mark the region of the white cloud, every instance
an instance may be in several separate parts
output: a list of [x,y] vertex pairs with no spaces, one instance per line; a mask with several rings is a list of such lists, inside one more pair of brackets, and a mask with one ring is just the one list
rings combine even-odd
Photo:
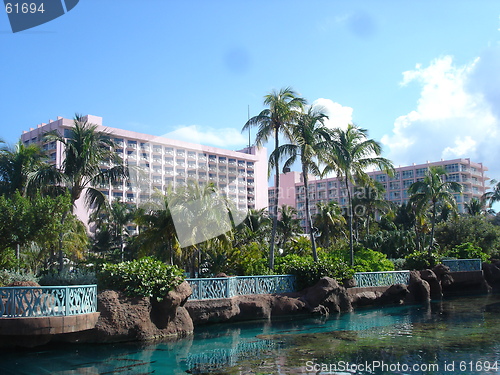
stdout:
[[394,123],[392,134],[385,134],[381,140],[388,151],[388,156],[397,165],[455,158],[470,158],[474,161],[483,163],[490,169],[489,176],[496,176],[500,171],[496,165],[499,155],[498,146],[500,139],[500,122],[493,104],[500,105],[487,97],[497,97],[499,90],[498,85],[493,88],[494,93],[486,92],[485,85],[491,90],[490,80],[498,76],[496,63],[484,64],[482,56],[463,66],[457,66],[450,55],[433,60],[427,68],[418,63],[414,69],[403,73],[402,87],[414,83],[421,85],[421,92],[415,110],[397,118]]
[[245,147],[248,142],[248,138],[238,130],[234,128],[223,128],[217,129],[205,127],[202,128],[196,125],[190,125],[192,126],[181,127],[164,135],[167,138],[205,145],[230,149]]
[[312,107],[316,107],[319,109],[329,117],[324,124],[330,128],[339,128],[346,129],[348,124],[352,123],[352,117],[353,109],[350,107],[343,106],[340,104],[332,101],[331,99],[319,98],[312,103]]

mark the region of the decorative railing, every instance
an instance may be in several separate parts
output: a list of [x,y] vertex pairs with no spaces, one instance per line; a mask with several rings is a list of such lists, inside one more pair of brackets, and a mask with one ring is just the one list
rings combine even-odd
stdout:
[[270,275],[268,276],[241,276],[218,278],[206,278],[186,279],[192,288],[191,300],[229,298],[234,296],[252,294],[264,294],[293,292],[295,289],[295,277],[292,275]]
[[442,262],[444,265],[449,267],[451,272],[477,271],[482,271],[482,263],[481,259],[443,259]]
[[66,316],[93,313],[97,311],[97,285],[80,285],[76,286],[10,287],[0,287],[0,318],[28,317]]
[[356,282],[356,287],[367,287],[388,286],[396,284],[408,284],[410,279],[410,271],[405,270],[401,271],[395,271],[373,272],[358,272],[354,274],[354,278]]
[[274,350],[280,345],[274,340],[263,339],[255,341],[238,343],[235,347],[223,347],[206,350],[194,354],[189,353],[185,361],[185,364],[189,370],[195,369],[199,371],[207,370],[212,370],[226,366],[235,366],[241,358],[247,358],[256,357],[264,351],[269,351]]

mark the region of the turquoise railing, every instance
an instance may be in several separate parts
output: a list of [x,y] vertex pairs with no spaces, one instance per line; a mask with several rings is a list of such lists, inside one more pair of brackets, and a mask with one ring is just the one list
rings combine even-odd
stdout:
[[265,276],[241,276],[217,278],[206,278],[186,279],[192,288],[191,300],[229,298],[240,295],[257,294],[266,294],[292,292],[295,290],[295,277],[292,275],[267,275]]
[[444,265],[449,267],[451,272],[455,272],[476,271],[482,271],[482,263],[481,259],[443,259],[442,262]]
[[81,285],[75,286],[9,287],[0,287],[0,318],[29,317],[66,316],[93,313],[97,311],[97,285]]
[[356,282],[356,287],[367,287],[388,286],[396,284],[408,284],[410,279],[410,271],[405,270],[401,271],[394,271],[372,272],[358,272],[354,274],[354,278]]

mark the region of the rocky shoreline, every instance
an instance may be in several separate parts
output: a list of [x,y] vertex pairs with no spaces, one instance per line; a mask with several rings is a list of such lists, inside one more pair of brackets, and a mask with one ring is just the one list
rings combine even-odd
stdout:
[[188,301],[192,289],[186,281],[173,290],[160,302],[148,297],[138,298],[130,298],[117,291],[105,290],[98,294],[98,310],[100,315],[94,328],[86,331],[61,334],[29,336],[0,335],[0,347],[43,345],[52,342],[91,343],[110,343],[130,341],[140,341],[181,337],[192,334],[196,326],[204,324],[261,319],[271,319],[285,316],[319,314],[325,315],[352,311],[358,307],[424,303],[453,295],[471,293],[488,293],[492,291],[500,291],[500,263],[484,264],[483,271],[471,272],[450,272],[447,266],[439,265],[432,269],[411,272],[409,285],[398,284],[387,287],[359,288],[345,288],[332,278],[324,277],[314,286],[295,293],[238,296],[226,299],[198,300]]

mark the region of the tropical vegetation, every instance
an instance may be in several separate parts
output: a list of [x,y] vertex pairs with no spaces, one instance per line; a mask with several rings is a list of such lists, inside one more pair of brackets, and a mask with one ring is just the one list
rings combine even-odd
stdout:
[[[275,144],[268,161],[270,175],[274,174],[276,192],[270,211],[263,209],[239,212],[227,194],[212,183],[201,185],[191,182],[182,187],[155,192],[147,203],[139,206],[120,200],[111,200],[102,193],[102,187],[130,183],[131,173],[114,151],[117,147],[108,135],[98,131],[96,127],[77,114],[72,129],[65,134],[47,133],[42,141],[59,143],[67,156],[61,165],[52,164],[38,145],[19,143],[12,147],[4,145],[0,150],[0,282],[4,284],[17,280],[35,280],[47,284],[69,284],[97,279],[101,287],[118,288],[131,295],[150,296],[159,299],[185,277],[201,277],[221,275],[258,275],[284,273],[295,273],[301,286],[309,285],[322,276],[330,276],[342,281],[358,271],[382,271],[405,268],[414,269],[432,266],[444,257],[476,257],[486,260],[500,257],[500,216],[494,213],[491,205],[500,200],[499,183],[481,199],[467,200],[462,213],[458,213],[456,199],[461,196],[461,185],[448,179],[445,169],[432,167],[407,189],[408,199],[401,205],[389,204],[385,185],[369,177],[368,168],[377,168],[391,177],[394,169],[390,160],[383,158],[381,145],[369,137],[366,129],[350,124],[343,128],[330,128],[322,108],[312,106],[290,87],[270,92],[264,99],[264,110],[248,120],[243,129],[257,128],[254,144],[259,147],[270,141]],[[302,189],[297,192],[305,197],[305,215],[301,216],[297,209],[280,203],[280,173],[297,167],[302,173]],[[334,174],[343,192],[337,199],[326,199],[311,207],[310,179],[327,177]],[[82,200],[90,213],[89,221],[83,224],[75,214],[76,202]]]

